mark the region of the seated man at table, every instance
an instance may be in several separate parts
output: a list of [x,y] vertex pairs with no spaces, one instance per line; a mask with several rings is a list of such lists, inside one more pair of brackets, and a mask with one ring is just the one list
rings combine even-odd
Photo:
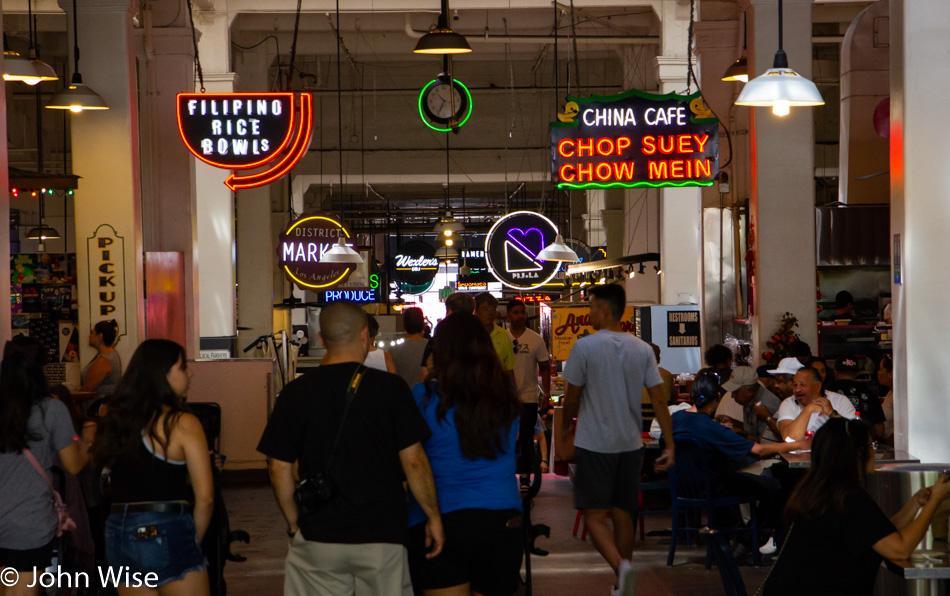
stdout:
[[774,417],[782,401],[759,382],[757,374],[751,367],[741,366],[734,369],[729,380],[722,384],[722,388],[730,393],[722,398],[715,414],[716,420],[723,424],[730,424],[736,432],[755,442],[776,442],[782,440]]
[[873,440],[878,441],[884,441],[884,424],[885,418],[880,399],[876,393],[869,387],[867,382],[858,381],[859,366],[857,360],[852,356],[842,356],[835,361],[835,369],[836,379],[830,387],[834,392],[839,393],[849,399],[862,420],[868,424]]
[[796,372],[792,384],[793,395],[783,401],[776,416],[782,438],[789,442],[804,439],[806,432],[813,433],[831,418],[836,417],[855,418],[855,409],[847,397],[831,392],[822,393],[820,373],[812,367],[803,367]]
[[[724,495],[754,494],[760,503],[758,511],[763,527],[777,530],[783,505],[782,493],[779,481],[767,475],[755,475],[740,470],[757,459],[798,449],[810,449],[810,441],[767,443],[755,443],[738,435],[713,419],[720,400],[720,390],[716,376],[701,372],[697,377],[692,392],[694,406],[676,412],[671,416],[674,440],[684,436],[696,438],[702,443],[709,465],[714,490],[722,490]],[[772,548],[767,548],[763,554],[774,552]]]
[[770,391],[782,400],[792,396],[792,381],[797,371],[804,366],[796,357],[786,357],[781,360],[777,368],[766,371],[773,376],[773,380]]

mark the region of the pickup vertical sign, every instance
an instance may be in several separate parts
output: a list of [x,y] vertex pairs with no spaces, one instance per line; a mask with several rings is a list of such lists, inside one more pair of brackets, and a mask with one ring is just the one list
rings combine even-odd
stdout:
[[118,322],[120,336],[127,333],[125,255],[124,238],[118,235],[110,224],[101,224],[96,229],[92,237],[87,238],[87,248],[90,321],[92,326],[100,321],[114,319]]
[[559,114],[559,121],[550,124],[552,166],[552,177],[561,189],[657,187],[711,186],[718,173],[718,120],[705,108],[699,93],[687,96],[675,94],[655,95],[635,90],[630,90],[614,96],[569,97],[563,114]]

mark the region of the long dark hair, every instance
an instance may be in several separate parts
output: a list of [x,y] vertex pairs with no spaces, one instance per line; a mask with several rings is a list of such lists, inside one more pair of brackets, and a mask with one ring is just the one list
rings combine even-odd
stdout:
[[871,443],[868,427],[863,421],[840,418],[832,418],[816,432],[812,443],[811,466],[790,497],[784,514],[789,521],[801,519],[817,519],[830,511],[843,516],[847,513],[845,502],[848,495],[863,489],[866,478],[866,469]]
[[29,354],[19,351],[11,351],[0,363],[0,453],[11,452],[19,453],[28,446],[28,440],[40,440],[38,436],[31,435],[28,430],[28,423],[33,405],[46,396],[46,383],[42,368]]
[[511,379],[503,370],[489,335],[477,318],[469,313],[454,313],[442,321],[436,329],[433,344],[433,370],[426,379],[426,401],[435,395],[439,401],[436,411],[438,420],[443,420],[450,408],[455,407],[455,421],[462,453],[469,459],[483,458],[493,460],[499,452],[504,452],[505,437],[519,414],[519,402]]
[[[150,339],[143,342],[135,351],[113,394],[105,401],[108,409],[91,450],[92,457],[97,464],[108,465],[116,461],[132,461],[137,460],[143,433],[156,441],[165,451],[172,430],[181,414],[186,411],[180,400],[167,381],[167,374],[179,359],[185,360],[184,348],[175,342],[163,339]],[[163,424],[164,440],[156,435],[156,426],[164,407],[168,408]]]

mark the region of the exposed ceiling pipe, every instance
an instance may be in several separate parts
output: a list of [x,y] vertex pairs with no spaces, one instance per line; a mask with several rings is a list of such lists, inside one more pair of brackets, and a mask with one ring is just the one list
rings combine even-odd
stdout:
[[[477,36],[467,35],[463,36],[471,43],[491,43],[540,44],[553,43],[554,35],[549,34],[527,35],[492,35],[487,33]],[[586,44],[591,43],[611,45],[647,45],[660,43],[660,36],[576,36],[577,42]],[[429,32],[416,30],[412,27],[410,14],[406,12],[404,30],[410,38],[418,39]]]

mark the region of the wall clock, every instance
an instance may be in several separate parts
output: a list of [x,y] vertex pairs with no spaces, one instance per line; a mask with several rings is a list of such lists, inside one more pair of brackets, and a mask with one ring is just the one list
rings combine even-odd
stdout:
[[448,132],[465,124],[472,112],[472,100],[471,95],[466,86],[459,81],[443,73],[423,87],[419,96],[419,107],[420,117],[426,125],[435,130],[442,132]]

